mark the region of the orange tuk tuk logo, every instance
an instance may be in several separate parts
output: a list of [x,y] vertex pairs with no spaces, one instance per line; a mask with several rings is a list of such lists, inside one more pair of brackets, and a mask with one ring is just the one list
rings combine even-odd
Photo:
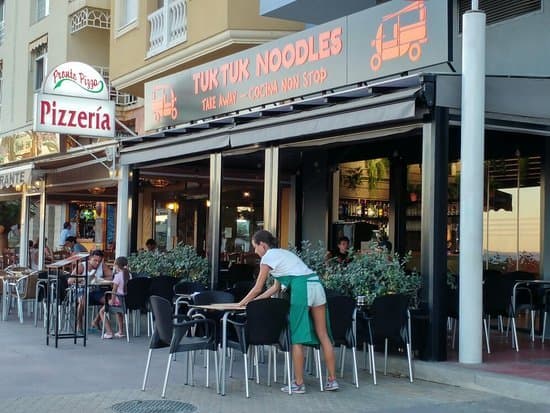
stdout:
[[382,18],[382,22],[377,29],[376,38],[371,41],[371,45],[376,51],[370,60],[370,66],[373,71],[378,71],[381,67],[383,62],[401,57],[407,53],[410,61],[415,62],[420,59],[422,52],[421,45],[428,41],[427,30],[427,12],[424,0],[413,1],[413,2],[397,12],[387,15]]
[[154,88],[152,94],[152,108],[155,121],[159,121],[165,117],[171,117],[172,120],[176,120],[178,115],[178,111],[176,105],[177,98],[173,90],[170,86],[166,85],[159,85]]

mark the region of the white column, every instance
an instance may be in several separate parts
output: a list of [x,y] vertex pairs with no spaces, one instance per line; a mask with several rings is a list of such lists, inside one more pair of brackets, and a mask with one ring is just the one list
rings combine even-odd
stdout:
[[29,250],[29,233],[28,235],[29,228],[28,224],[29,212],[29,202],[27,194],[27,189],[26,185],[23,185],[21,201],[20,229],[19,256],[19,264],[22,266],[31,266],[28,258]]
[[264,170],[264,228],[276,235],[277,231],[278,193],[279,160],[279,147],[269,147],[265,149]]
[[40,192],[39,225],[39,241],[38,264],[38,268],[42,270],[44,267],[44,249],[46,245],[45,239],[46,217],[46,201],[45,182],[42,180],[40,180]]
[[[460,270],[459,339],[459,363],[482,363],[482,284],[483,258],[483,199],[485,80],[485,14],[477,9],[464,13],[463,20],[461,130],[461,160],[460,223],[460,249],[459,266]],[[477,2],[472,2],[473,9],[477,8]]]
[[119,165],[119,175],[117,193],[117,209],[116,232],[116,237],[115,256],[127,256],[129,252],[130,211],[131,211],[129,196],[129,169],[128,165]]

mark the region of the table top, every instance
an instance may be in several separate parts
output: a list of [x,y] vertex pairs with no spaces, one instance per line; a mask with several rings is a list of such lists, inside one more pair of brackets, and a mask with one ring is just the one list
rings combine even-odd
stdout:
[[246,306],[239,306],[238,303],[211,303],[213,304],[203,305],[190,305],[189,307],[193,308],[197,308],[206,310],[225,311],[242,311],[246,310]]
[[108,286],[113,284],[113,281],[111,280],[107,280],[101,279],[99,280],[94,278],[90,281],[90,285],[100,285],[98,286],[106,285]]
[[77,253],[79,254],[72,255],[62,260],[51,263],[46,266],[48,268],[60,268],[73,263],[89,256],[89,253]]

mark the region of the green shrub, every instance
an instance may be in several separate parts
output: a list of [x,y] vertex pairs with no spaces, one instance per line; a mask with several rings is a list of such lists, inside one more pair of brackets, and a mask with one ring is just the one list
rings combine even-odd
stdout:
[[146,274],[153,277],[163,275],[176,277],[180,277],[185,280],[201,283],[207,285],[209,281],[209,267],[208,260],[198,255],[192,246],[180,243],[173,249],[169,251],[160,253],[156,252],[144,251],[132,255],[128,258],[130,271],[134,273]]

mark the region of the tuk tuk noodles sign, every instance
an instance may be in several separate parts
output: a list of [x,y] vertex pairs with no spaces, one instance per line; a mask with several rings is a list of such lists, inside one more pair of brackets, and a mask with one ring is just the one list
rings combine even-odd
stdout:
[[395,0],[313,28],[145,84],[145,130],[151,130],[206,118],[247,108],[255,107],[371,80],[448,61],[450,53],[449,44],[449,0]]
[[101,75],[92,67],[81,62],[66,62],[53,69],[44,80],[41,93],[35,94],[34,117],[34,130],[38,131],[106,137],[114,137],[115,131],[115,107],[114,102],[109,100],[109,92],[107,84]]

